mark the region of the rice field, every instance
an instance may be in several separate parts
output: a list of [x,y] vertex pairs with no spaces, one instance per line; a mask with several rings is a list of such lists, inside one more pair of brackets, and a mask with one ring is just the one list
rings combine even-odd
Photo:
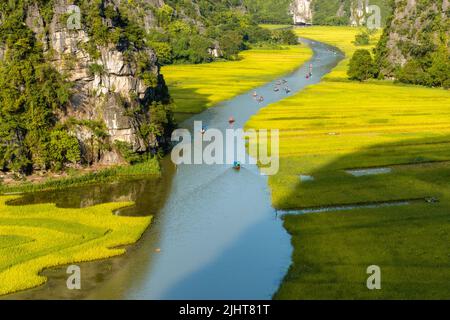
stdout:
[[[296,29],[300,36],[334,45],[346,54],[346,58],[322,82],[280,102],[264,108],[247,123],[247,127],[280,129],[280,173],[269,179],[273,203],[276,208],[286,210],[376,203],[395,201],[411,201],[407,206],[371,208],[305,215],[289,215],[285,217],[285,226],[292,236],[294,248],[293,263],[275,298],[286,299],[448,299],[450,292],[450,181],[450,94],[448,90],[399,85],[387,81],[351,82],[346,79],[347,64],[356,47],[352,43],[358,29],[343,27],[313,27]],[[381,267],[382,290],[367,290],[366,281],[369,276],[365,270],[372,264]],[[354,177],[346,169],[388,168],[384,174]],[[303,182],[300,176],[314,177]],[[375,36],[371,44],[370,48],[377,41]]]
[[59,266],[107,258],[124,254],[126,250],[122,246],[135,243],[140,237],[151,221],[151,217],[123,217],[114,215],[112,211],[132,204],[130,203],[109,203],[81,209],[65,209],[59,208],[52,204],[44,204],[21,206],[8,205],[7,202],[18,198],[10,196],[0,196],[0,295],[11,293],[41,285],[47,281],[40,273],[43,269]]
[[244,93],[278,77],[293,71],[304,63],[312,54],[311,50],[305,46],[300,45],[269,48],[258,48],[242,52],[237,61],[217,62],[208,64],[188,65],[172,65],[163,67],[162,72],[170,89],[170,93],[174,101],[174,113],[187,115],[201,112],[205,109]]

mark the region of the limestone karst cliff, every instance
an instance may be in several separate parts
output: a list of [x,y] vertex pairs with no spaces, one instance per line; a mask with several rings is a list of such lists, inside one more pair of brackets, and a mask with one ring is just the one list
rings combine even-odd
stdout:
[[[123,161],[121,154],[115,146],[118,142],[132,151],[139,153],[157,149],[166,136],[171,133],[164,128],[170,124],[170,112],[162,116],[160,110],[165,110],[169,97],[167,88],[158,66],[156,54],[152,49],[138,40],[142,33],[140,26],[151,29],[155,24],[154,9],[163,4],[161,0],[147,0],[135,1],[139,5],[132,6],[120,0],[85,0],[81,1],[61,0],[36,1],[30,0],[24,0],[5,4],[1,8],[0,27],[8,28],[8,24],[24,22],[23,32],[31,32],[34,38],[32,45],[36,56],[40,54],[39,63],[46,63],[58,71],[70,86],[70,95],[67,102],[53,109],[46,130],[51,131],[53,127],[63,124],[71,134],[77,138],[82,156],[81,161],[87,163],[118,163]],[[13,44],[8,47],[6,34],[5,40],[0,42],[0,59],[9,58],[4,62],[5,68],[12,68],[18,62],[14,56]],[[18,138],[12,143],[23,149],[23,153],[29,153],[30,146],[26,147],[26,140]],[[34,161],[38,156],[31,152],[29,161],[37,168],[45,166],[45,161]],[[26,137],[31,129],[19,126],[9,131],[23,131],[20,135]],[[2,166],[8,168],[8,154],[4,150]],[[24,113],[30,106],[23,105]],[[13,36],[14,28],[8,31]],[[137,18],[141,19],[138,27]]]
[[299,25],[311,25],[313,21],[312,2],[312,0],[296,0],[291,3],[290,11],[293,17],[293,20],[294,24]]
[[377,54],[381,75],[388,77],[404,77],[409,83],[408,74],[419,84],[438,85],[444,85],[445,75],[450,76],[450,22],[449,18],[450,10],[449,0],[426,0],[422,1],[414,0],[395,0],[393,14],[385,30],[377,49]]

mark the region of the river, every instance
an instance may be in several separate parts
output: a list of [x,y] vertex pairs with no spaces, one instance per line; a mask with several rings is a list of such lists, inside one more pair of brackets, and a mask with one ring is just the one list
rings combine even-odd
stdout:
[[[44,286],[5,297],[15,299],[208,299],[271,299],[290,266],[292,250],[289,236],[272,206],[267,177],[260,174],[256,165],[246,165],[238,172],[226,165],[182,165],[177,168],[166,158],[163,162],[163,177],[157,180],[137,180],[101,186],[94,186],[26,195],[21,203],[54,202],[63,207],[81,207],[109,201],[132,200],[137,205],[119,213],[130,215],[154,215],[155,219],[140,241],[129,249],[127,255],[103,261],[81,264],[82,290],[70,291],[65,288],[66,275],[64,267],[47,270],[42,273],[50,278]],[[229,127],[228,118],[233,115],[235,121],[234,128],[242,128],[248,119],[261,108],[289,96],[284,91],[274,92],[274,81],[196,115],[182,123],[182,128],[192,128],[193,121],[201,121],[209,127],[223,131]],[[327,45],[308,40],[301,40],[314,50],[313,57],[296,71],[284,77],[292,91],[289,95],[297,93],[306,86],[318,82],[343,58],[342,54]],[[264,102],[258,103],[251,97],[254,90],[265,98]],[[314,67],[312,79],[304,78],[311,63]]]

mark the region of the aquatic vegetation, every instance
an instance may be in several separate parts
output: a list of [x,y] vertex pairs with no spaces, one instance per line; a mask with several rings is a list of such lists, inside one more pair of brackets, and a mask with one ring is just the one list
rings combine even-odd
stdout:
[[238,61],[226,62],[219,62],[197,65],[173,65],[164,67],[162,71],[175,103],[174,112],[191,114],[200,112],[205,109],[227,100],[237,95],[242,94],[277,77],[293,71],[307,60],[313,54],[308,47],[299,45],[279,48],[259,49],[254,49],[242,52]]
[[114,215],[112,211],[127,206],[133,203],[109,203],[81,209],[65,209],[59,208],[52,204],[44,204],[21,206],[9,206],[6,202],[17,198],[13,197],[0,196],[0,295],[6,294],[38,286],[46,282],[46,278],[38,274],[44,269],[53,267],[107,258],[124,254],[127,250],[118,247],[135,243],[151,222],[151,217],[123,217]]
[[[371,81],[363,83],[349,81],[346,74],[349,58],[359,48],[371,49],[376,42],[372,38],[370,46],[356,46],[352,43],[359,29],[343,27],[314,27],[297,29],[298,35],[337,46],[347,57],[320,83],[309,87],[297,94],[260,110],[246,125],[250,128],[280,129],[280,173],[269,178],[273,204],[278,209],[289,210],[399,201],[432,197],[439,200],[430,204],[424,201],[398,207],[360,208],[344,211],[285,217],[285,226],[292,235],[294,248],[293,265],[275,297],[280,299],[429,298],[443,298],[448,296],[450,289],[445,283],[450,275],[448,249],[450,230],[450,164],[450,115],[448,111],[450,92],[442,89],[433,89],[417,86],[396,85],[390,81]],[[366,268],[373,264],[381,266],[383,279],[381,291],[369,291],[366,286]],[[388,167],[395,166],[395,170],[378,175],[351,176],[345,170]],[[314,181],[303,181],[298,177],[306,172],[315,177]]]

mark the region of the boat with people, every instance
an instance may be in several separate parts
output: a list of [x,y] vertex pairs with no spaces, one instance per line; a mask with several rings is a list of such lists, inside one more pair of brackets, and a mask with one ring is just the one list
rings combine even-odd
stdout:
[[235,161],[233,165],[233,169],[239,171],[241,168],[241,163],[239,161]]

